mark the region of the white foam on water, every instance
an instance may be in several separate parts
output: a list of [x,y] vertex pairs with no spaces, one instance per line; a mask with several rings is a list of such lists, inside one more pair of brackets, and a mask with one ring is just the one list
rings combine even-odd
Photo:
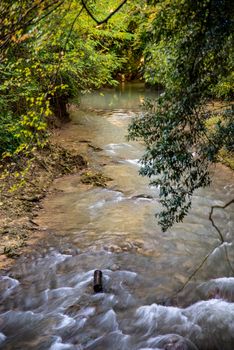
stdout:
[[114,150],[108,149],[105,151],[110,154],[115,154],[116,152]]
[[83,318],[85,317],[78,319],[77,322],[77,329],[82,329],[86,323],[87,322],[87,318]]
[[136,314],[138,319],[136,323],[137,326],[144,329],[147,336],[155,334],[166,333],[177,333],[182,335],[187,333],[189,330],[197,326],[190,322],[187,316],[183,315],[182,310],[176,307],[169,307],[153,304],[149,306],[143,306],[137,309]]
[[66,315],[64,315],[60,313],[57,315],[61,317],[61,319],[60,323],[56,326],[55,327],[54,329],[59,330],[57,329],[62,329],[66,327],[74,325],[76,322],[73,318]]
[[4,342],[5,341],[7,337],[2,333],[0,331],[0,344]]
[[78,289],[86,287],[93,281],[93,275],[95,270],[91,270],[85,273],[80,274],[77,279],[76,282],[75,288],[79,288]]
[[99,324],[102,328],[114,331],[118,331],[119,330],[119,326],[117,320],[116,314],[112,309],[108,311],[102,317],[101,319],[100,317]]
[[89,348],[93,346],[94,345],[98,344],[104,337],[105,336],[101,336],[97,338],[88,342],[86,348]]
[[128,159],[124,160],[125,163],[129,163],[135,166],[140,167],[141,167],[141,164],[139,159]]
[[114,154],[116,153],[116,151],[126,148],[133,148],[133,146],[127,143],[118,143],[120,144],[114,143],[109,143],[111,144],[107,144],[104,148],[105,151],[109,153]]
[[234,302],[234,277],[223,277],[221,278],[213,279],[204,283],[200,284],[197,289],[203,294],[202,296],[203,298],[207,297],[211,298],[222,299]]
[[52,289],[48,291],[48,295],[54,298],[60,298],[66,296],[73,295],[74,293],[74,288],[68,287],[59,287],[61,288]]
[[191,340],[199,346],[203,344],[208,344],[213,345],[221,349],[234,349],[227,346],[234,343],[234,303],[229,303],[225,301],[216,299],[211,299],[211,300],[199,302],[185,309],[184,312],[187,316],[193,323],[198,325],[200,329],[199,332],[194,332],[191,329],[190,336]]
[[89,317],[94,315],[95,313],[95,309],[96,311],[95,307],[87,307],[82,309],[76,314],[79,316]]
[[73,347],[75,346],[71,344],[66,344],[62,343],[62,339],[61,337],[57,337],[57,338],[54,344],[52,344],[52,346],[48,349],[51,350],[74,350],[76,349],[77,350],[82,348]]
[[10,277],[6,276],[1,276],[0,279],[0,283],[4,282],[3,283],[3,285],[4,291],[1,291],[1,298],[4,299],[9,296],[12,292],[20,283],[17,279],[14,279]]
[[151,348],[147,347],[148,348],[141,348],[138,350],[163,350],[158,348],[153,347],[155,348]]
[[108,119],[110,120],[114,119],[112,120],[116,120],[118,121],[120,119],[128,119],[132,117],[129,112],[122,109],[121,109],[119,110],[118,110],[111,115]]
[[95,209],[102,208],[106,203],[107,202],[103,199],[104,200],[101,200],[94,204],[90,206],[89,205],[89,209]]
[[137,276],[138,275],[137,273],[132,271],[121,270],[116,273],[120,274],[122,280],[125,280],[129,282],[133,282]]
[[198,302],[184,309],[182,309],[175,307],[168,307],[155,304],[148,306],[143,306],[137,309],[136,314],[137,319],[135,326],[143,331],[145,336],[153,336],[159,334],[167,334],[172,333],[180,335],[187,338],[199,348],[206,344],[207,348],[215,348],[220,349],[233,350],[234,338],[234,303],[229,303],[219,299],[210,299],[212,300]]
[[90,350],[97,350],[95,349],[102,350],[128,350],[133,348],[129,346],[129,344],[130,336],[128,335],[123,334],[122,331],[118,330],[119,331],[115,331],[108,333],[110,334],[104,334],[100,336],[93,340],[89,341],[87,345],[86,344],[85,349]]
[[234,287],[234,277],[220,277],[222,278],[218,278],[210,280],[212,282],[227,284]]
[[147,341],[147,345],[149,345],[150,347],[154,346],[154,350],[156,345],[158,347],[156,348],[165,349],[170,349],[174,350],[178,349],[185,350],[198,350],[196,346],[189,340],[177,334],[168,334],[164,335],[160,335],[156,337],[148,339]]
[[51,250],[47,255],[43,256],[42,256],[36,260],[36,265],[34,265],[32,262],[31,267],[32,267],[31,271],[31,273],[35,266],[35,271],[36,270],[40,270],[40,271],[45,269],[48,270],[48,268],[53,269],[51,268],[56,268],[57,265],[63,262],[67,259],[72,257],[72,255],[70,254],[63,254],[57,251],[53,250]]
[[112,197],[106,198],[107,199],[102,199],[91,205],[89,207],[90,210],[103,208],[106,205],[110,205],[110,203],[118,203],[124,200],[125,199],[124,195],[120,192],[112,191],[108,190],[104,190],[107,194],[111,194]]
[[53,251],[51,255],[48,256],[48,258],[51,258],[51,256],[53,260],[52,261],[56,264],[60,262],[62,262],[68,258],[73,256],[69,254],[63,254],[59,252],[55,251]]

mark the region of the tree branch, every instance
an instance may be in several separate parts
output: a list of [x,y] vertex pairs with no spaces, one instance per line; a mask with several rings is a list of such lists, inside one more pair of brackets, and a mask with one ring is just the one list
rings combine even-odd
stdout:
[[44,1],[45,0],[41,0],[37,5],[38,6],[35,5],[29,9],[27,11],[25,15],[18,22],[14,23],[13,24],[13,28],[6,34],[2,37],[1,38],[2,44],[1,42],[0,49],[2,49],[9,41],[11,36],[18,30],[23,28],[27,28],[28,26],[37,24],[39,22],[43,19],[48,16],[64,3],[64,0],[58,1],[60,0],[55,0],[51,5],[51,3],[47,5],[44,9],[44,13],[47,9],[49,11],[40,17],[35,19],[34,16],[28,19],[28,21],[24,22],[21,25],[22,19],[26,18],[26,15],[32,14],[33,15],[33,11],[37,8],[39,9],[39,5],[41,5]]
[[[218,233],[220,237],[221,244],[223,244],[225,241],[223,236],[220,230],[215,223],[212,217],[214,209],[224,209],[226,208],[233,203],[234,203],[234,199],[231,200],[223,206],[216,205],[211,207],[211,210],[209,216],[209,220],[211,221],[212,225],[216,230]],[[227,248],[228,247],[224,246],[226,258],[230,268],[233,273],[234,273],[234,269],[233,268],[230,260],[228,254]]]
[[86,11],[91,18],[99,25],[103,24],[108,22],[108,21],[114,14],[120,10],[123,5],[127,2],[127,0],[123,0],[117,8],[107,16],[104,20],[100,21],[97,19],[89,9],[87,6],[86,2],[83,0],[81,0],[81,2]]
[[209,220],[211,221],[212,225],[216,230],[218,233],[220,237],[221,242],[224,243],[224,241],[225,241],[223,236],[220,230],[216,225],[212,217],[214,209],[224,209],[233,203],[234,203],[234,199],[231,200],[223,206],[216,205],[211,207],[211,210],[209,216]]
[[[224,209],[226,208],[233,203],[234,203],[234,198],[227,203],[223,206],[216,205],[211,207],[211,210],[209,215],[209,219],[211,222],[213,227],[215,228],[219,235],[221,243],[216,246],[205,256],[201,262],[197,267],[187,279],[185,282],[169,299],[172,299],[178,296],[179,293],[182,292],[192,279],[199,271],[204,265],[205,263],[215,250],[223,245],[225,242],[224,238],[221,232],[214,222],[213,218],[212,217],[214,209],[218,208],[219,209]],[[234,270],[228,256],[227,248],[224,244],[225,253],[228,264],[233,274]]]
[[[65,52],[66,51],[66,47],[69,39],[72,33],[74,25],[78,18],[81,14],[84,8],[84,6],[82,6],[80,10],[76,16],[75,17],[71,25],[68,35],[67,34],[66,40],[64,46],[62,50],[63,51]],[[57,77],[61,66],[62,60],[61,58],[60,60],[56,68],[56,69],[53,80],[53,84],[57,83],[56,82]]]
[[170,299],[172,299],[178,296],[179,292],[180,294],[188,284],[204,265],[205,263],[212,254],[217,248],[221,246],[221,244],[220,244],[216,246],[203,258],[203,259],[200,263],[187,279],[183,285],[172,295]]
[[64,45],[64,51],[66,51],[66,47],[69,39],[72,33],[74,25],[78,18],[81,14],[84,8],[84,6],[82,6],[82,7],[74,19],[72,23],[68,34]]

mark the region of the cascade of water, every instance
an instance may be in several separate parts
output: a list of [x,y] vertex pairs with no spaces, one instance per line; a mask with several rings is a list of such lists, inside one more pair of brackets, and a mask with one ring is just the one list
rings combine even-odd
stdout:
[[[163,235],[153,217],[158,204],[158,190],[148,186],[147,179],[138,177],[139,161],[144,146],[139,143],[128,143],[125,137],[128,123],[136,111],[136,107],[143,95],[142,86],[137,86],[134,95],[114,93],[114,108],[111,100],[113,93],[108,92],[106,98],[98,94],[85,98],[82,103],[83,112],[74,110],[72,130],[69,134],[69,142],[74,142],[74,146],[88,140],[93,147],[87,146],[96,172],[102,170],[105,176],[112,178],[105,188],[85,186],[80,182],[80,176],[69,176],[56,180],[53,186],[57,189],[53,196],[46,200],[38,218],[38,224],[48,228],[48,237],[42,246],[27,259],[21,259],[11,271],[11,276],[0,277],[0,347],[4,350],[22,349],[45,350],[153,350],[234,350],[234,282],[227,259],[227,253],[231,263],[234,267],[233,238],[234,213],[230,208],[223,213],[216,213],[216,219],[227,242],[221,246],[217,233],[212,228],[208,219],[210,204],[224,204],[234,193],[234,183],[231,172],[219,165],[213,175],[214,183],[210,188],[196,192],[192,211],[183,224],[179,224]],[[93,293],[93,276],[96,269],[102,271],[103,292]]]

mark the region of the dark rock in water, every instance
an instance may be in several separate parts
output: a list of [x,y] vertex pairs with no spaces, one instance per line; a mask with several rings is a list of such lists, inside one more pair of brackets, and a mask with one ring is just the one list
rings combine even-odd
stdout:
[[103,151],[103,149],[99,147],[95,146],[90,143],[88,143],[88,146],[92,149],[97,152]]
[[159,336],[155,338],[154,337],[153,343],[150,343],[150,346],[157,346],[157,348],[165,350],[198,350],[198,348],[189,340],[181,336],[174,334],[166,334],[168,335]]
[[98,270],[95,270],[94,273],[94,279],[93,288],[95,293],[101,292],[103,291],[102,282],[102,271]]

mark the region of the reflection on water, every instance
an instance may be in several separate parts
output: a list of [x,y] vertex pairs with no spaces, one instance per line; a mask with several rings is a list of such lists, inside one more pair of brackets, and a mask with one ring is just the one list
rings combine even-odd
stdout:
[[[7,350],[16,349],[52,350],[69,349],[133,350],[170,349],[233,350],[234,346],[234,280],[230,262],[234,268],[233,234],[234,213],[231,207],[224,211],[217,210],[214,217],[227,241],[221,246],[217,233],[208,220],[210,206],[214,204],[224,204],[234,196],[233,173],[221,165],[214,170],[212,186],[197,192],[194,198],[192,211],[183,224],[178,224],[166,233],[162,233],[155,220],[154,213],[159,209],[158,190],[150,187],[147,180],[138,176],[139,162],[144,147],[138,142],[127,142],[126,137],[127,126],[136,111],[138,103],[144,96],[144,90],[142,85],[128,85],[118,90],[88,95],[82,101],[82,109],[73,112],[73,133],[77,133],[73,144],[88,140],[94,147],[88,151],[96,170],[112,178],[106,188],[83,186],[78,175],[69,176],[55,180],[56,193],[46,200],[37,222],[48,228],[50,234],[39,250],[29,258],[21,260],[11,271],[11,276],[3,276],[0,280],[0,347]],[[93,294],[92,283],[94,269],[102,269],[104,293]]]
[[[115,88],[108,88],[97,91],[91,94],[88,94],[82,97],[81,102],[81,107],[108,110],[132,109],[131,110],[139,109],[140,106],[144,101],[146,94],[145,87],[142,82],[135,82],[130,84],[124,82]],[[149,89],[147,92],[147,97],[149,98],[155,96],[155,92],[153,92]]]

